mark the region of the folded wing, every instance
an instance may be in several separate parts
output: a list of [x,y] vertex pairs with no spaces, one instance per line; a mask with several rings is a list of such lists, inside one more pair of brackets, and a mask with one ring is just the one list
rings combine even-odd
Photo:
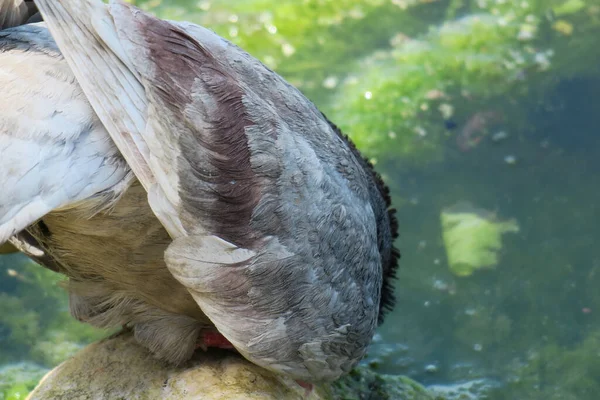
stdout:
[[378,229],[370,192],[370,179],[353,150],[303,95],[249,55],[213,33],[197,25],[159,20],[123,2],[111,1],[107,7],[98,1],[82,0],[63,1],[37,0],[38,6],[88,98],[140,181],[148,188],[150,206],[174,239],[165,257],[170,271],[190,292],[202,310],[243,355],[261,366],[309,381],[332,380],[347,372],[363,355],[376,326],[382,281],[381,257],[378,251]]

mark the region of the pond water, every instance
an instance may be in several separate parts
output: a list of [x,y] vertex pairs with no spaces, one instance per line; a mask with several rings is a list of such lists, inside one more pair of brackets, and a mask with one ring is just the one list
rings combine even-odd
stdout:
[[[600,385],[600,254],[596,253],[600,216],[600,1],[594,0],[310,0],[166,1],[137,1],[138,5],[165,18],[190,20],[208,26],[253,54],[297,86],[355,141],[383,174],[391,188],[400,223],[401,264],[396,285],[397,305],[380,329],[365,362],[383,374],[406,375],[454,398],[487,399],[598,399]],[[0,399],[25,391],[30,383],[9,386],[13,374],[37,376],[101,334],[68,318],[64,295],[56,285],[58,278],[18,256],[0,256],[0,381]]]

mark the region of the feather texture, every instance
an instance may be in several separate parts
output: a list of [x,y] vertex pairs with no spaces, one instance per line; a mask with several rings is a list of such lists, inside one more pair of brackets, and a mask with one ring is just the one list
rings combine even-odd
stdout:
[[37,22],[37,9],[33,1],[34,0],[0,0],[0,30],[9,28],[21,25],[27,22]]
[[114,328],[126,325],[132,328],[137,339],[161,359],[176,363],[187,361],[193,352],[201,330],[212,326],[184,287],[171,276],[164,262],[164,252],[170,243],[170,237],[148,206],[146,191],[137,183],[129,167],[94,112],[45,26],[41,24],[29,24],[0,31],[0,85],[4,94],[0,99],[0,179],[3,190],[0,200],[0,245],[8,238],[13,245],[37,262],[68,277],[71,312],[75,318],[102,328]]
[[[3,95],[0,99],[0,175],[4,194],[0,198],[0,245],[52,210],[69,207],[95,195],[111,195],[110,191],[120,183],[132,178],[128,167],[113,144],[103,126],[99,123],[65,63],[57,63],[60,54],[48,34],[43,35],[45,29],[36,24],[0,31],[0,56],[2,60],[2,72],[0,76],[0,85],[3,89]],[[27,37],[35,37],[31,42]]]
[[340,132],[301,93],[248,54],[212,32],[197,25],[160,20],[121,1],[111,1],[108,6],[94,0],[35,1],[89,101],[130,166],[149,193],[149,205],[174,240],[164,256],[170,272],[184,286],[216,327],[245,357],[263,367],[307,381],[332,380],[349,371],[364,354],[377,325],[382,299],[383,280],[394,270],[395,257],[392,244],[395,228],[382,182]]

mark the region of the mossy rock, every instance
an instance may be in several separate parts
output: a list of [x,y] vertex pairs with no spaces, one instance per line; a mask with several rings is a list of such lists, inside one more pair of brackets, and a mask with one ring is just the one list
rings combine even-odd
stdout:
[[421,385],[407,377],[403,376],[396,376],[380,374],[365,366],[361,366],[354,369],[349,376],[343,378],[332,385],[332,398],[338,400],[445,400],[444,398],[433,394]]

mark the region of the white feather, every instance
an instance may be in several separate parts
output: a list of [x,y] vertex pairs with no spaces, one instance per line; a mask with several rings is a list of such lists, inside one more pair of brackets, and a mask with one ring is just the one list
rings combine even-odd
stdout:
[[129,169],[120,157],[117,150],[87,102],[65,62],[58,57],[52,57],[42,52],[25,51],[16,49],[0,53],[0,85],[2,92],[0,99],[0,176],[3,191],[0,195],[0,244],[49,212],[86,199],[118,184],[128,175]]

